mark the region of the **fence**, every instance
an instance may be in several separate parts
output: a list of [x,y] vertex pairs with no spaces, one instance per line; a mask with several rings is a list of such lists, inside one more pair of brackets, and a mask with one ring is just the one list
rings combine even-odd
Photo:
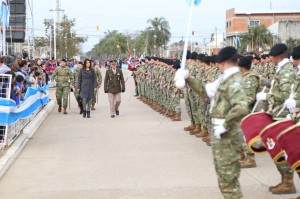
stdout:
[[[38,86],[28,88],[24,96],[23,102],[22,100],[18,106],[17,106],[15,101],[11,99],[13,92],[17,91],[12,81],[11,75],[0,74],[0,147],[10,146],[16,139],[22,131],[22,130],[29,122],[33,120],[38,113],[49,101],[49,97],[48,86],[44,86],[43,89]],[[43,90],[47,92],[43,94]]]

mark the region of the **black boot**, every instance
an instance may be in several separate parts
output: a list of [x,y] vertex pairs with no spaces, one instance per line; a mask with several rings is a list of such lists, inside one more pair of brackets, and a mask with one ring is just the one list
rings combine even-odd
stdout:
[[79,104],[80,112],[81,115],[83,112],[83,105],[80,101],[78,104]]
[[90,118],[90,111],[87,111],[87,118]]
[[88,111],[83,111],[83,118],[86,118],[87,112]]

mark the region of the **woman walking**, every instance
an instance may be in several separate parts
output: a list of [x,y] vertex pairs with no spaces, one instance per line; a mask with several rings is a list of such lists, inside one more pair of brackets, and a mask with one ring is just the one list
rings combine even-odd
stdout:
[[80,97],[82,98],[83,108],[83,117],[86,118],[90,118],[91,101],[97,88],[97,78],[95,72],[93,68],[91,68],[91,62],[89,59],[85,59],[83,66],[83,67],[80,71],[78,77],[78,85],[77,90],[78,88],[78,93],[80,93]]

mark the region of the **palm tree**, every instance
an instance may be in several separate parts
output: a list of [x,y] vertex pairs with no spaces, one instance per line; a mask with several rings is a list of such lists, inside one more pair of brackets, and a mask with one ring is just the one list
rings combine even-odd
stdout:
[[[258,26],[250,27],[248,32],[243,34],[240,36],[242,45],[242,47],[250,46],[250,47],[253,51],[259,52],[259,48],[265,49],[268,47],[272,46],[273,39],[273,35],[271,33],[267,28],[265,25],[260,25]],[[253,45],[253,49],[252,49],[252,45]]]
[[124,34],[120,33],[116,30],[110,31],[108,29],[108,32],[105,32],[105,37],[96,45],[94,47],[91,52],[93,56],[97,57],[104,54],[109,58],[116,58],[122,54],[123,53],[127,52],[127,41],[128,39]]
[[148,43],[146,43],[152,47],[152,50],[154,46],[166,46],[166,45],[169,41],[171,36],[169,23],[168,22],[164,17],[160,17],[160,18],[155,17],[154,19],[148,19],[147,23],[149,23],[152,25],[146,28],[148,39]]

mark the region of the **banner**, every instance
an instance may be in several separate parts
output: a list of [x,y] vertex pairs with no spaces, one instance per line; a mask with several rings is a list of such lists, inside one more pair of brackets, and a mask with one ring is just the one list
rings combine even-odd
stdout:
[[16,101],[14,101],[10,99],[0,98],[0,126],[4,126],[13,124],[19,120],[20,119],[25,119],[29,117],[36,111],[43,106],[49,103],[49,90],[47,85],[46,84],[43,88],[46,93],[45,95],[41,89],[38,85],[34,88],[28,88],[23,100],[18,107],[15,102]]

